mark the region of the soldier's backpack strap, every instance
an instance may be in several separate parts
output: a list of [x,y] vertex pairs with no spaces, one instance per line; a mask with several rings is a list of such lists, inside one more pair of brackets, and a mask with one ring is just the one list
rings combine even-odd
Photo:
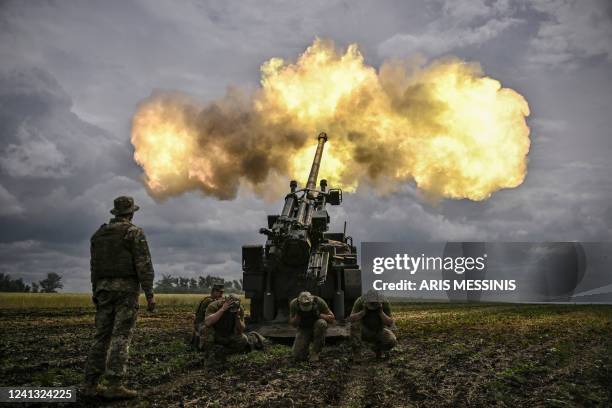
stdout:
[[123,238],[126,241],[133,241],[136,237],[136,235],[140,233],[140,228],[131,223],[129,223],[129,225],[126,229]]
[[205,298],[201,300],[196,310],[195,317],[195,323],[197,324],[201,323],[204,319],[205,317],[206,309],[204,305],[208,306],[211,302],[209,302],[209,297],[205,297]]

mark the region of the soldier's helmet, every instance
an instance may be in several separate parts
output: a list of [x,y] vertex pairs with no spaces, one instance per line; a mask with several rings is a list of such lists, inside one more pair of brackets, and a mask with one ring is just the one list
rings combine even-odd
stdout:
[[298,305],[301,311],[311,311],[313,307],[314,301],[314,297],[310,292],[306,291],[304,291],[299,294],[297,298]]
[[123,215],[128,215],[133,213],[139,209],[139,206],[135,205],[133,197],[125,196],[121,196],[114,199],[114,208],[110,212],[114,215],[118,216]]
[[370,289],[364,296],[365,304],[368,309],[373,310],[379,309],[384,301],[384,297],[377,291],[373,289]]
[[226,298],[232,301],[232,304],[228,310],[233,313],[238,312],[238,311],[240,308],[240,299],[237,295],[233,294],[229,294]]

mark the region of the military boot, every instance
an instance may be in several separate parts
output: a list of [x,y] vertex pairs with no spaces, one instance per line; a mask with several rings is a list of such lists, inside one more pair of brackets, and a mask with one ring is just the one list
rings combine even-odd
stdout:
[[136,391],[125,387],[124,385],[118,384],[111,384],[106,391],[101,394],[104,398],[111,400],[128,399],[134,398],[138,395]]
[[81,388],[81,394],[86,397],[95,397],[100,395],[107,391],[106,387],[100,384],[96,383],[85,383]]
[[266,338],[257,332],[250,332],[249,334],[251,335],[253,339],[254,349],[259,350],[265,350],[266,346],[267,346],[267,342]]
[[309,360],[312,363],[318,362],[320,358],[319,353],[317,352],[311,352]]

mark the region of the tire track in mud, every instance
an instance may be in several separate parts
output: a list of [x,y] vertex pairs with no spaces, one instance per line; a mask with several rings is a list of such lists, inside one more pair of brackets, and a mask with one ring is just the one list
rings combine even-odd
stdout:
[[392,407],[414,407],[413,404],[402,401],[398,398],[398,393],[405,393],[397,387],[399,386],[393,375],[393,370],[388,366],[389,360],[380,360],[372,358],[361,358],[350,365],[342,394],[338,403],[338,407],[346,408]]
[[[329,382],[324,380],[321,386],[326,382],[328,387],[335,389],[332,393],[338,395],[331,405],[339,407],[357,407],[361,408],[376,407],[415,407],[404,400],[411,398],[406,393],[406,388],[403,380],[394,375],[394,369],[392,365],[393,357],[389,360],[377,360],[373,356],[360,358],[356,361],[346,360],[348,363],[336,379]],[[170,381],[150,387],[142,391],[139,397],[139,403],[147,402],[155,406],[165,406],[188,407],[207,406],[211,402],[210,397],[215,395],[200,389],[196,392],[191,388],[195,385],[210,382],[219,363],[223,366],[221,361],[182,373]],[[287,395],[277,394],[278,400],[252,398],[249,402],[248,406],[281,406],[285,407],[302,405],[304,401],[294,401]],[[287,380],[280,383],[295,390],[295,384]],[[339,353],[344,354],[339,347],[332,347],[333,352],[328,355]]]
[[[175,377],[165,382],[151,386],[140,392],[138,400],[139,403],[146,401],[150,403],[154,406],[174,407],[202,406],[200,402],[211,396],[210,392],[206,392],[190,390],[195,385],[203,385],[210,381],[214,376],[215,371],[220,369],[222,365],[226,364],[225,360],[213,359],[207,357],[182,373],[177,373]],[[186,389],[191,392],[182,392]]]
[[205,380],[206,376],[209,372],[209,368],[204,368],[202,369],[189,371],[168,382],[149,388],[142,393],[139,399],[149,400],[149,402],[155,402],[157,399],[156,397],[161,397],[159,400],[165,401],[163,405],[168,407],[175,406],[185,407],[200,406],[200,401],[204,398],[191,395],[191,399],[183,398],[178,398],[174,404],[169,403],[168,397],[174,394],[174,391],[179,390],[187,385],[196,383]]
[[175,391],[195,382],[203,381],[211,368],[203,368],[201,369],[188,371],[179,375],[172,380],[143,389],[138,390],[138,397],[134,399],[121,400],[111,401],[98,398],[80,397],[84,400],[77,400],[77,406],[90,407],[94,406],[101,407],[132,407],[136,406],[167,407],[201,406],[198,403],[201,398],[193,398],[189,401],[181,397],[174,394]]
[[[403,407],[412,405],[399,405],[393,401],[386,400],[385,394],[386,384],[392,376],[391,369],[385,365],[386,361],[365,358],[355,363],[349,362],[335,380],[322,380],[321,386],[327,385],[338,397],[326,402],[335,407]],[[192,369],[177,376],[169,381],[153,386],[141,391],[136,405],[146,403],[152,406],[183,407],[194,407],[207,406],[220,395],[199,388],[197,392],[192,387],[212,381],[215,374],[216,368],[220,368],[226,364],[220,361],[209,365],[207,364],[198,369]],[[303,406],[315,406],[303,401],[294,401],[290,397],[292,391],[282,393],[279,389],[278,395],[272,399],[250,398],[248,406],[282,407]],[[295,390],[296,384],[288,378],[278,384]],[[344,354],[340,347],[330,347],[333,351],[325,357],[338,353]],[[132,406],[137,401],[133,401],[113,406]],[[309,367],[313,369],[320,368],[323,362]],[[285,365],[289,362],[285,361],[280,364]],[[295,363],[289,363],[292,367]]]
[[367,367],[361,362],[360,362],[351,366],[347,375],[347,380],[342,395],[339,400],[338,406],[343,408],[354,407],[365,407],[365,400],[367,396],[368,390],[369,375],[366,372]]

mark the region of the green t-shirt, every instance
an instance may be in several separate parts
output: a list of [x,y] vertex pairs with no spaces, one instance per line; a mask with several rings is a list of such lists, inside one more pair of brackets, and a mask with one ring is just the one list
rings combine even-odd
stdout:
[[[352,309],[351,314],[358,313],[365,310],[366,312],[360,323],[368,329],[373,331],[377,331],[382,329],[384,325],[381,318],[378,314],[378,310],[371,311],[365,307],[365,303],[361,295],[355,302]],[[391,310],[390,305],[388,301],[384,301],[382,304],[382,310],[387,316],[391,317]]]
[[[244,322],[244,310],[241,304],[238,312],[233,313],[228,310],[225,311],[220,319],[212,326],[214,329],[216,334],[224,337],[228,337],[234,334],[237,316],[243,324]],[[205,318],[215,313],[221,309],[225,300],[222,298],[209,304],[206,310]]]
[[299,328],[312,328],[315,321],[319,319],[319,314],[329,314],[330,310],[325,300],[317,296],[313,296],[313,301],[314,305],[311,311],[302,311],[299,307],[297,298],[293,299],[290,303],[290,319],[292,319],[298,314],[301,316],[301,320],[299,324]]

